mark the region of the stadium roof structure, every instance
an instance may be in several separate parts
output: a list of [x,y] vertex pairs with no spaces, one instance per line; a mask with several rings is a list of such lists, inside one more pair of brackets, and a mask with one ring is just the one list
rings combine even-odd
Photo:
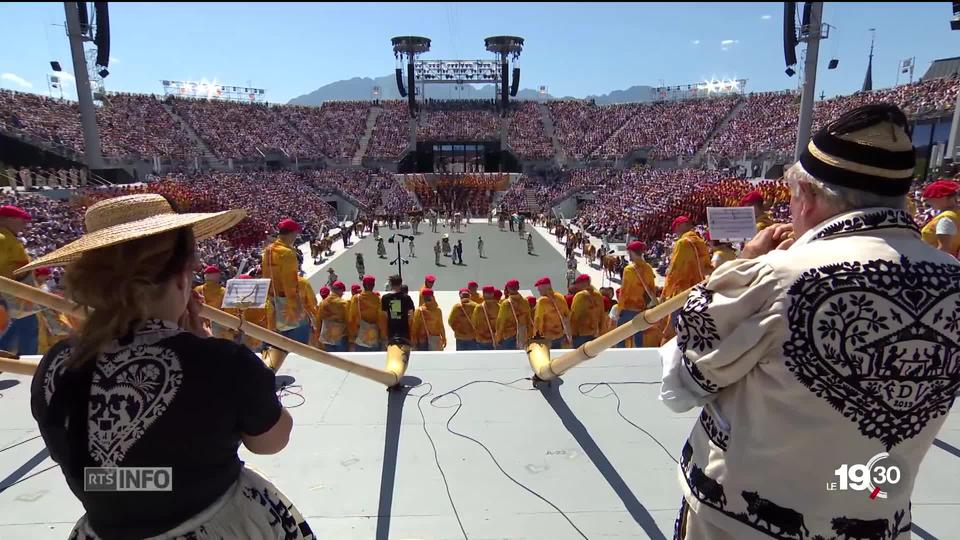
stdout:
[[960,56],[956,57],[940,59],[934,61],[920,80],[925,80],[943,78],[960,77]]
[[[676,463],[683,443],[695,424],[698,410],[676,415],[657,401],[662,366],[655,350],[609,350],[565,374],[562,380],[534,389],[526,356],[520,352],[412,353],[404,389],[388,391],[371,381],[290,355],[279,373],[299,386],[281,392],[281,401],[290,411],[295,423],[288,448],[275,456],[260,456],[241,450],[241,458],[272,480],[301,511],[319,537],[339,539],[391,539],[518,538],[532,539],[619,538],[671,538],[681,498]],[[1,374],[3,412],[0,427],[0,539],[64,539],[84,510],[52,463],[29,411],[29,377]],[[956,538],[960,497],[960,416],[956,406],[921,467],[913,498],[914,538]],[[352,353],[345,356],[372,366],[382,366],[384,353]]]

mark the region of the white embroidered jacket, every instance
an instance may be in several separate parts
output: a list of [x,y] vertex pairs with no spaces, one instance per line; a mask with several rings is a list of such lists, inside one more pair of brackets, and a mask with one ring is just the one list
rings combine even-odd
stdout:
[[[675,412],[705,406],[681,454],[679,474],[686,501],[699,517],[729,531],[734,538],[890,540],[907,531],[910,524],[910,496],[919,466],[946,417],[960,385],[960,262],[924,243],[909,213],[886,208],[872,208],[836,216],[805,233],[789,250],[773,252],[753,260],[735,260],[721,265],[703,286],[697,287],[678,316],[677,337],[661,348],[665,372],[660,399]],[[841,484],[835,471],[843,465],[865,464],[882,452],[890,455],[877,461],[876,467],[901,469],[899,483],[883,485],[881,492],[828,490],[829,483]],[[870,471],[875,479],[886,473]]]

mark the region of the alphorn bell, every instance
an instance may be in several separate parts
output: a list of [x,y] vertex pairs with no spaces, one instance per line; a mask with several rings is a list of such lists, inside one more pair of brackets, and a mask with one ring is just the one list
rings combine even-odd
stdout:
[[578,348],[553,359],[550,358],[550,350],[546,340],[540,339],[531,340],[525,347],[531,367],[538,379],[548,381],[555,379],[577,365],[597,356],[604,351],[626,339],[655,325],[662,319],[683,306],[693,288],[690,288],[659,304],[639,314],[630,321],[623,324],[613,330],[582,345]]
[[[211,307],[202,305],[199,313],[201,317],[233,330],[242,332],[275,348],[264,353],[264,361],[272,368],[278,368],[287,353],[297,354],[306,358],[380,383],[388,387],[397,386],[404,375],[409,361],[410,347],[403,345],[389,344],[387,350],[387,365],[385,371],[351,361],[294,340]],[[67,299],[5,277],[0,277],[0,292],[78,318],[85,318],[85,309]],[[0,358],[0,371],[25,375],[33,375],[38,363],[22,358]]]

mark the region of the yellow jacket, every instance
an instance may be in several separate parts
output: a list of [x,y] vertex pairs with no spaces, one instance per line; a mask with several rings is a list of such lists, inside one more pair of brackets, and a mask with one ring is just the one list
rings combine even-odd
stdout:
[[768,212],[764,211],[755,217],[757,218],[756,224],[758,232],[774,224],[776,224]]
[[655,275],[651,266],[646,261],[632,262],[624,270],[622,278],[621,296],[618,302],[619,310],[640,311],[646,310],[651,299],[656,297]]
[[714,268],[718,267],[722,264],[736,259],[738,254],[731,247],[723,246],[713,249],[711,260],[711,263]]
[[703,239],[694,231],[688,231],[675,242],[670,264],[665,280],[662,296],[664,300],[671,298],[677,294],[701,282],[709,273],[711,269],[709,249]]
[[322,334],[331,342],[336,342],[347,335],[348,302],[335,292],[331,292],[331,294],[319,304],[318,311],[318,318],[322,323]]
[[475,340],[475,332],[471,319],[477,305],[469,299],[461,299],[460,303],[453,305],[448,316],[448,325],[453,329],[456,339],[461,340]]
[[195,287],[194,290],[202,295],[204,300],[204,304],[218,309],[222,309],[222,304],[225,293],[225,288],[218,283],[213,283],[207,282],[202,285]]
[[[936,225],[941,219],[950,218],[960,230],[960,213],[956,210],[947,210],[942,212],[929,221],[921,230],[921,236],[924,241],[937,249],[939,244],[936,232]],[[952,255],[956,256],[960,250],[960,233],[953,236],[948,247],[949,251]]]
[[299,286],[298,260],[293,247],[278,239],[264,249],[262,257],[262,277],[271,279],[270,294],[287,298],[287,310],[292,313],[297,313],[301,310]]
[[377,329],[377,341],[384,342],[387,336],[386,323],[386,314],[381,308],[381,300],[373,291],[363,291],[358,295],[351,298],[348,310],[348,332],[350,343],[354,342],[358,334],[361,320],[368,324],[375,325]]
[[536,332],[546,339],[551,341],[565,337],[564,320],[569,320],[570,312],[569,308],[563,295],[555,291],[549,296],[542,296],[537,300],[534,317],[534,325]]
[[23,245],[13,232],[5,228],[0,228],[0,276],[15,279],[13,271],[31,262],[27,254]]
[[302,277],[298,277],[298,281],[300,296],[300,301],[308,315],[312,326],[318,319],[318,309],[319,307],[317,297],[308,280]]
[[471,320],[476,330],[476,341],[480,343],[493,343],[497,319],[499,312],[499,305],[496,300],[490,299],[478,304],[474,311]]
[[470,298],[471,301],[476,304],[479,304],[483,302],[483,298],[481,294],[478,292],[474,292],[476,293],[471,293]]
[[[275,326],[272,306],[268,301],[265,308],[252,308],[243,310],[242,314],[244,323],[248,323],[256,325],[269,330],[275,330]],[[244,342],[248,347],[254,350],[258,350],[263,343],[258,340],[245,335]],[[240,318],[240,310],[236,308],[227,308],[222,311]],[[231,332],[227,335],[232,335],[235,333]]]
[[496,335],[498,343],[518,335],[518,326],[522,326],[524,330],[526,338],[532,337],[533,320],[531,316],[529,304],[525,298],[518,293],[510,293],[509,296],[500,302],[498,314],[496,321]]
[[584,290],[579,291],[574,297],[571,309],[570,322],[572,336],[588,336],[595,337],[601,334],[602,320],[604,316],[603,303],[603,297],[592,286]]
[[435,300],[426,303],[415,310],[413,316],[411,337],[414,344],[419,350],[430,350],[429,337],[439,338],[439,350],[443,350],[446,345],[445,329],[444,329],[442,313]]

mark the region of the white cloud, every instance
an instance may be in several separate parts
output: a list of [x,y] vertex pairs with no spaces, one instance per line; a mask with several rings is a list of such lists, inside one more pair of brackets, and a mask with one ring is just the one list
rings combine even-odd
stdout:
[[32,88],[33,84],[25,79],[13,73],[6,72],[1,74],[0,75],[0,79],[12,82],[23,88]]
[[690,42],[694,45],[698,45],[700,44],[700,40],[693,40]]
[[728,39],[726,40],[722,40],[721,42],[721,46],[726,47],[739,43],[739,40]]
[[120,63],[120,59],[111,55],[110,57],[109,55],[109,62],[112,64]]
[[75,81],[75,77],[71,74],[65,71],[60,71],[62,72],[53,72],[49,75],[58,76],[63,80],[74,81]]
[[762,15],[761,18],[763,20],[770,20],[772,17],[772,15],[766,14],[764,15]]

